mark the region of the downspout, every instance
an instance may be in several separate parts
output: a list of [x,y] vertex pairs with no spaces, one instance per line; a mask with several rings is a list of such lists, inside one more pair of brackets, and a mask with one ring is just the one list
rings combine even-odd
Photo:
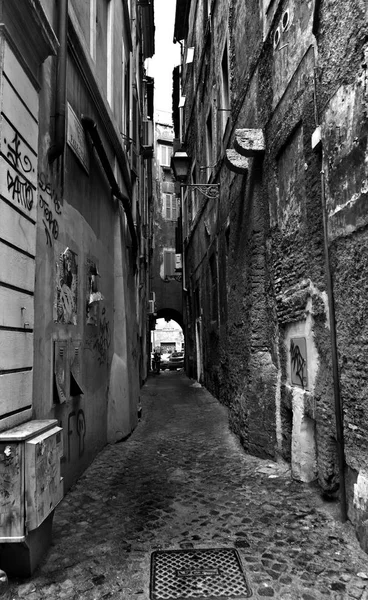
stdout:
[[[345,477],[345,465],[344,432],[342,404],[340,390],[340,383],[338,363],[336,324],[335,308],[332,277],[330,263],[328,237],[328,225],[325,186],[325,173],[323,167],[324,163],[323,150],[323,144],[322,140],[320,144],[321,160],[321,198],[323,222],[324,246],[324,252],[329,314],[329,320],[331,351],[334,389],[334,401],[336,428],[337,449],[339,469],[340,501],[341,522],[346,522],[347,518],[346,486]],[[319,120],[317,97],[317,83],[316,79],[317,63],[315,50],[314,71],[314,103],[316,127],[320,127]],[[313,34],[316,38],[319,24],[319,11],[322,0],[316,0],[313,18]]]
[[324,245],[325,263],[329,309],[330,338],[331,342],[332,365],[333,371],[334,393],[336,428],[337,447],[339,468],[340,504],[341,518],[342,522],[346,522],[347,518],[346,490],[345,479],[345,459],[344,442],[343,419],[342,405],[340,391],[340,385],[338,363],[338,358],[336,332],[336,324],[334,300],[332,276],[330,266],[328,239],[328,228],[325,189],[325,174],[322,166],[321,173],[321,190],[324,234]]
[[138,247],[137,237],[133,219],[130,200],[126,195],[121,192],[112,169],[101,139],[97,129],[97,125],[92,118],[82,115],[81,117],[81,121],[84,128],[89,134],[101,162],[110,185],[113,195],[121,201],[125,212],[131,237],[134,256],[136,259]]
[[67,42],[68,20],[68,0],[58,0],[58,30],[59,48],[57,64],[56,90],[55,109],[55,122],[53,143],[48,150],[48,159],[50,165],[63,153],[65,144],[66,114],[66,81],[67,59]]

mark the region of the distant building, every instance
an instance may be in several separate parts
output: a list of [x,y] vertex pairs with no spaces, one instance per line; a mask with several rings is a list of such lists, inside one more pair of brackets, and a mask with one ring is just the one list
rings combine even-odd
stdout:
[[155,146],[154,169],[153,173],[154,181],[153,195],[154,199],[152,220],[153,226],[153,244],[151,264],[151,279],[150,288],[154,294],[155,312],[157,318],[174,319],[179,325],[183,325],[182,302],[182,288],[181,247],[178,249],[178,220],[180,216],[180,198],[176,192],[177,187],[174,181],[170,165],[173,148],[173,128],[171,124],[155,123]]
[[152,333],[153,337],[152,344],[152,349],[159,347],[162,354],[163,353],[171,353],[175,351],[184,351],[184,335],[182,329],[171,320],[157,328]]
[[368,47],[366,33],[366,7],[350,0],[327,2],[294,0],[213,2],[178,0],[174,38],[182,43],[182,67],[173,87],[177,102],[174,108],[175,136],[192,159],[186,183],[220,184],[218,200],[184,187],[182,197],[184,247],[183,265],[186,290],[185,331],[189,370],[229,407],[231,426],[248,452],[276,459],[278,455],[291,462],[293,477],[306,482],[317,479],[324,493],[332,496],[339,489],[343,516],[345,512],[345,490],[349,518],[355,523],[362,547],[368,549],[366,516],[368,508],[368,356],[368,302],[367,117],[366,91]]

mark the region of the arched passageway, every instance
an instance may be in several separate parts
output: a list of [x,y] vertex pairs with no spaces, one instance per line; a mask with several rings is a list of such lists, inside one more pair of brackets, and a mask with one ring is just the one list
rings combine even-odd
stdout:
[[153,363],[152,369],[155,370],[155,356],[159,353],[161,357],[160,366],[161,370],[175,370],[184,368],[184,351],[185,347],[183,330],[179,323],[175,320],[161,317],[156,320],[156,328],[151,333],[151,347]]
[[173,320],[177,322],[180,326],[183,330],[184,329],[183,316],[180,312],[174,309],[168,308],[164,308],[157,311],[157,319],[161,319],[161,318],[168,322],[168,321]]

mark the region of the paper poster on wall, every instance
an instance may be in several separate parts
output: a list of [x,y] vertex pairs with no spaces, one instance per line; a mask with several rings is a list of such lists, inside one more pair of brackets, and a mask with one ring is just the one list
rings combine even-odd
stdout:
[[62,403],[66,401],[68,396],[67,392],[68,384],[68,344],[67,340],[56,340],[54,343],[54,382],[55,386],[54,393],[54,402]]
[[308,375],[307,352],[306,339],[302,336],[297,338],[291,338],[290,343],[290,351],[291,373],[291,384],[307,389],[308,389]]
[[60,255],[56,267],[56,280],[55,291],[54,314],[54,321],[58,323],[77,325],[77,311],[78,289],[78,267],[77,254],[70,250],[70,248],[66,248]]
[[87,258],[87,290],[86,313],[86,321],[88,325],[98,326],[99,316],[99,304],[104,298],[98,288],[100,275],[96,263],[93,259]]

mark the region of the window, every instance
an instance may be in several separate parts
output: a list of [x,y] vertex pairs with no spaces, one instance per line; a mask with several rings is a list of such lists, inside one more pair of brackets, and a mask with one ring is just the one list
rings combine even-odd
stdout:
[[[199,193],[197,190],[193,189],[189,192],[191,195],[191,207],[192,209],[191,220],[195,220],[194,219],[199,209],[200,204],[199,203]],[[196,176],[196,166],[194,162],[191,172],[191,174],[190,178],[191,184],[193,184],[197,183]]]
[[136,90],[134,90],[132,100],[132,117],[131,128],[132,145],[131,149],[132,167],[137,174],[138,171],[139,142],[139,124],[140,120],[139,107]]
[[125,43],[122,39],[122,131],[125,143],[129,148],[130,120],[130,55],[126,52]]
[[172,146],[164,145],[160,144],[158,147],[159,153],[159,161],[161,166],[165,166],[169,167],[172,154]]
[[221,109],[222,132],[224,135],[230,112],[229,110],[230,106],[229,74],[228,57],[227,44],[225,44],[222,61],[221,70],[221,104],[220,111]]
[[[263,34],[263,39],[265,40],[267,36],[274,21],[274,18],[281,0],[263,0],[262,5]],[[275,42],[277,39],[273,41],[275,45]]]
[[213,321],[217,320],[218,307],[217,294],[217,272],[216,255],[212,254],[210,258],[210,288],[211,310],[211,320]]
[[211,16],[211,4],[212,4],[211,0],[203,0],[203,18],[204,30],[205,30]]
[[195,47],[188,47],[186,50],[186,64],[189,64],[193,62],[194,54]]
[[90,53],[93,60],[97,59],[96,58],[96,17],[97,19],[96,10],[96,1],[98,0],[90,0]]
[[124,39],[122,39],[122,53],[121,57],[122,69],[121,68],[122,76],[122,80],[121,82],[122,86],[121,90],[122,96],[122,133],[127,135],[126,126],[126,104],[128,91],[126,78],[127,60],[125,46]]
[[201,315],[202,311],[201,308],[200,295],[200,291],[199,282],[197,282],[194,291],[194,308],[195,318],[198,319]]
[[164,250],[163,256],[164,260],[164,277],[170,277],[175,275],[175,250]]
[[113,47],[113,4],[114,0],[108,0],[107,9],[107,37],[106,35],[107,43],[107,99],[111,107],[112,106],[113,98],[113,56],[114,52]]
[[207,178],[209,179],[211,174],[211,170],[213,161],[213,143],[212,120],[212,111],[211,109],[207,117],[206,126],[206,158]]
[[173,194],[164,194],[164,207],[163,205],[164,212],[164,216],[165,220],[176,221],[178,216],[177,203],[177,199],[175,195]]

